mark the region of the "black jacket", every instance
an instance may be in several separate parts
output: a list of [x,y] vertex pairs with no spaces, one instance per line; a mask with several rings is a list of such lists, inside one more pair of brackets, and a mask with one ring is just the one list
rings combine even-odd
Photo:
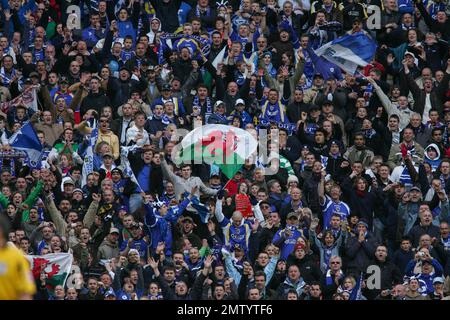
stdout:
[[80,108],[80,112],[82,116],[90,109],[94,109],[99,114],[101,114],[101,109],[105,106],[111,106],[111,103],[109,99],[101,89],[99,93],[93,93],[91,92],[82,100]]
[[380,294],[382,290],[391,289],[394,285],[402,283],[403,278],[403,274],[397,266],[397,265],[392,262],[388,258],[385,262],[375,261],[371,264],[378,266],[381,272],[381,284],[380,289],[364,290],[364,296],[370,300],[374,299],[378,295]]
[[302,259],[296,258],[294,253],[289,255],[287,262],[287,269],[292,265],[297,265],[300,271],[301,276],[307,284],[318,281],[320,280],[321,274],[319,266],[307,255]]

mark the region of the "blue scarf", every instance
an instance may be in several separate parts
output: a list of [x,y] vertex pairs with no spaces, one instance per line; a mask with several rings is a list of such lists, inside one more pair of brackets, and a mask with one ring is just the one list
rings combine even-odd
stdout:
[[11,70],[11,74],[9,75],[6,73],[4,68],[3,66],[0,70],[0,80],[3,86],[8,87],[12,79],[16,74],[16,70],[14,68]]
[[402,184],[411,186],[412,185],[412,181],[408,170],[406,166],[405,166],[402,172],[399,180]]
[[366,138],[367,139],[371,139],[376,133],[377,132],[373,129],[366,129],[368,130],[364,130],[364,134]]
[[[212,114],[213,110],[213,108],[211,100],[208,95],[208,97],[206,97],[206,114]],[[198,95],[197,94],[194,98],[193,102],[193,106],[197,106],[201,107],[200,102]]]
[[[203,15],[201,15],[202,13],[199,6],[197,4],[196,9],[196,14],[195,12],[196,17],[200,18]],[[203,16],[210,16],[210,9],[209,5],[206,9],[205,15]]]

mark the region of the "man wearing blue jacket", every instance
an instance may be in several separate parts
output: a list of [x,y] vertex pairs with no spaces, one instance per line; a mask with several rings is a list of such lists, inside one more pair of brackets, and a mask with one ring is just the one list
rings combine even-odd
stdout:
[[104,38],[105,36],[104,30],[100,27],[100,16],[96,13],[92,13],[90,17],[90,26],[89,26],[82,31],[82,38],[86,43],[89,50],[93,48],[97,43],[99,40]]
[[291,212],[287,215],[286,224],[286,228],[279,230],[275,235],[272,241],[273,244],[280,248],[281,253],[279,258],[286,261],[288,257],[294,250],[295,246],[299,237],[305,237],[305,231],[299,228],[299,221],[297,213]]
[[[427,248],[423,248],[415,254],[414,259],[409,262],[406,268],[405,274],[409,277],[414,276],[420,280],[423,280],[426,284],[426,288],[422,288],[422,290],[427,292],[420,292],[423,294],[429,294],[434,292],[433,281],[434,278],[443,276],[443,268],[441,264],[435,259],[431,256]],[[421,264],[421,271],[418,275],[414,273],[414,269],[416,265],[420,260]]]
[[172,224],[176,223],[178,219],[189,204],[195,193],[197,187],[194,187],[189,197],[184,199],[179,205],[170,207],[164,202],[157,201],[152,204],[150,202],[151,196],[145,195],[143,198],[146,213],[144,222],[150,231],[151,247],[154,251],[160,242],[165,242],[165,256],[172,256]]

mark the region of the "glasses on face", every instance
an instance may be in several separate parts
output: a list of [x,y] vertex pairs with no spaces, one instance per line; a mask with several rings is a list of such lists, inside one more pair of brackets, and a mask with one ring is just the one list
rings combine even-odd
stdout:
[[99,121],[101,122],[99,123],[106,123],[109,121],[104,119]]
[[334,261],[330,263],[333,265],[338,265],[341,263],[337,261]]

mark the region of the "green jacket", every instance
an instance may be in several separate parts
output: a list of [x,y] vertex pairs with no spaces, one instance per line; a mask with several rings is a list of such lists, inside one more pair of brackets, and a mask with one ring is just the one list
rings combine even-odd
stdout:
[[[30,194],[22,204],[26,204],[28,207],[28,209],[24,210],[22,216],[22,222],[28,222],[29,220],[29,209],[33,206],[42,190],[44,183],[40,180],[37,184],[36,186]],[[10,202],[9,198],[0,192],[0,204],[4,209],[8,206]]]

